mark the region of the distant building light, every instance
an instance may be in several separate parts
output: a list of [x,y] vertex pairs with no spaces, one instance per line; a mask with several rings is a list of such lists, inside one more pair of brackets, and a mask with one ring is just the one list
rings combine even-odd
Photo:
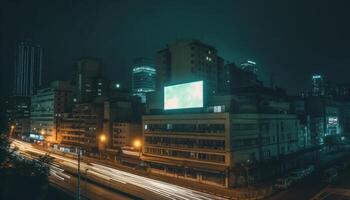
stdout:
[[251,64],[256,65],[256,62],[248,60],[247,62]]
[[116,84],[116,88],[120,88],[120,84]]
[[316,79],[321,78],[321,75],[315,75],[311,78]]
[[138,66],[133,68],[133,73],[144,72],[155,73],[156,71],[154,68],[146,66]]
[[101,81],[100,83],[99,81],[98,85],[102,85]]

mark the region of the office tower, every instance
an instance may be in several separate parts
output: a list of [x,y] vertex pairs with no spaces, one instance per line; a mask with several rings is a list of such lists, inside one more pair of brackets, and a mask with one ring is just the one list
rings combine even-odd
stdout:
[[197,40],[187,40],[185,41],[179,41],[173,44],[169,45],[164,49],[157,52],[156,64],[157,70],[157,90],[162,90],[163,86],[165,85],[188,82],[199,80],[203,80],[208,95],[216,93],[217,87],[217,75],[218,61],[217,50],[213,47],[209,45],[203,43]]
[[73,67],[73,71],[72,84],[75,88],[77,96],[78,101],[81,102],[85,102],[93,100],[97,95],[98,97],[97,87],[96,83],[100,83],[100,81],[96,81],[96,79],[100,78],[102,74],[102,70],[101,61],[97,59],[88,58],[84,58],[76,62],[74,66]]
[[144,104],[146,101],[146,93],[155,91],[156,83],[156,71],[153,64],[151,60],[146,58],[138,58],[137,60],[136,58],[132,67],[132,90],[133,94],[141,97],[141,100]]
[[220,65],[218,69],[218,89],[219,93],[224,94],[233,94],[238,91],[249,88],[254,87],[261,87],[263,86],[262,81],[258,80],[257,74],[256,74],[251,71],[240,68],[234,63],[228,63],[224,65]]
[[255,74],[259,73],[258,72],[258,70],[256,62],[249,60],[247,60],[247,61],[241,64],[241,68],[244,70],[252,72]]
[[95,96],[100,97],[108,97],[110,93],[110,82],[107,78],[103,77],[96,77],[94,80],[94,86]]
[[327,80],[321,75],[313,75],[312,78],[312,90],[313,96],[322,96],[329,95],[326,93],[328,93],[327,89],[328,85]]
[[42,81],[42,56],[43,52],[42,48],[38,45],[34,44],[30,42],[20,42],[16,49],[16,54],[14,80],[14,92],[13,90],[15,96],[30,96],[35,94],[37,89],[41,85]]

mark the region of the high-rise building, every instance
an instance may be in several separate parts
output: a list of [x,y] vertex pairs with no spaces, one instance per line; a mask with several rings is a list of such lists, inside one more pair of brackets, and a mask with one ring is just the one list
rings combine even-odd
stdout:
[[179,41],[173,44],[169,45],[164,49],[157,52],[156,64],[157,70],[157,90],[162,90],[163,86],[165,85],[188,82],[199,80],[203,80],[205,87],[207,90],[208,94],[212,94],[216,93],[217,89],[217,75],[218,61],[217,50],[213,47],[209,45],[203,43],[197,40],[190,40],[186,41]]
[[244,70],[252,72],[255,74],[259,73],[258,72],[258,70],[256,62],[249,60],[247,60],[247,61],[241,64],[241,68]]
[[39,89],[36,95],[32,96],[31,107],[31,126],[32,132],[40,134],[44,136],[46,141],[52,143],[57,143],[58,139],[57,130],[63,114],[71,111],[73,104],[73,89],[68,82],[60,81],[52,82],[50,87],[46,88]]
[[140,96],[142,102],[145,103],[146,101],[146,93],[155,91],[156,85],[156,71],[153,64],[151,60],[146,58],[138,58],[137,60],[136,58],[132,67],[132,91],[134,95]]
[[110,82],[107,78],[103,77],[96,77],[93,82],[95,95],[97,97],[108,97],[110,93]]
[[72,83],[75,87],[76,92],[78,100],[79,101],[81,102],[85,102],[93,100],[94,98],[98,96],[97,86],[100,82],[95,80],[102,76],[102,70],[101,61],[97,59],[87,58],[86,58],[79,60],[73,67],[73,72]]
[[257,74],[256,74],[251,71],[242,69],[242,68],[237,67],[235,63],[228,63],[224,65],[221,65],[218,69],[218,89],[219,93],[228,94],[233,94],[237,91],[245,88],[256,87],[262,87],[262,81],[258,80]]
[[16,49],[15,71],[14,84],[14,92],[13,90],[15,96],[30,96],[35,94],[37,89],[41,85],[42,81],[42,56],[43,52],[42,48],[38,45],[28,42],[20,42]]
[[312,90],[313,96],[325,96],[326,94],[326,82],[323,76],[321,75],[313,75],[312,78]]

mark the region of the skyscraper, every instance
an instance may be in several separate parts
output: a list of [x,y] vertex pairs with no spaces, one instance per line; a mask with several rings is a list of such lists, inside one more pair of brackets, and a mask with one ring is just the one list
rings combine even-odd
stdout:
[[164,49],[157,52],[156,67],[157,65],[157,89],[161,89],[165,85],[170,84],[187,82],[199,80],[203,80],[206,90],[207,94],[212,94],[216,93],[217,89],[217,73],[219,61],[217,54],[217,50],[213,47],[209,45],[203,43],[197,40],[186,40],[182,41],[178,41],[173,44],[169,45]]
[[241,64],[241,68],[244,70],[252,72],[255,74],[259,73],[258,72],[258,69],[256,63],[256,62],[249,60],[247,60],[247,61]]
[[325,81],[323,76],[319,75],[313,75],[312,78],[312,90],[313,96],[322,96],[326,95],[326,86]]
[[259,80],[256,74],[249,70],[247,70],[240,68],[234,63],[228,63],[224,65],[223,65],[218,68],[218,89],[219,93],[228,94],[232,94],[240,90],[249,88],[254,87],[261,87],[263,86],[262,81]]
[[41,85],[42,81],[42,56],[43,52],[41,46],[37,45],[30,42],[20,42],[17,47],[16,52],[15,68],[14,87],[14,92],[13,90],[15,96],[31,96],[35,94],[37,89]]
[[155,91],[156,85],[156,71],[153,64],[151,60],[146,58],[138,58],[137,60],[136,58],[132,67],[132,91],[134,95],[140,96],[143,103],[147,102],[146,101],[146,93]]
[[95,97],[99,96],[97,90],[97,85],[102,83],[100,82],[102,81],[98,81],[95,79],[101,79],[102,73],[102,68],[101,61],[98,59],[86,58],[78,60],[74,66],[73,65],[73,70],[72,85],[75,86],[76,93],[79,101],[82,102],[90,101],[94,99]]

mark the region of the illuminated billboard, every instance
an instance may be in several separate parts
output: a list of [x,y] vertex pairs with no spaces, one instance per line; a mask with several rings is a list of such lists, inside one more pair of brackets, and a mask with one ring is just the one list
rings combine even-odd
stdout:
[[188,83],[175,85],[164,87],[164,110],[182,109],[191,108],[199,108],[203,107],[203,81],[195,81],[197,82],[192,82]]

